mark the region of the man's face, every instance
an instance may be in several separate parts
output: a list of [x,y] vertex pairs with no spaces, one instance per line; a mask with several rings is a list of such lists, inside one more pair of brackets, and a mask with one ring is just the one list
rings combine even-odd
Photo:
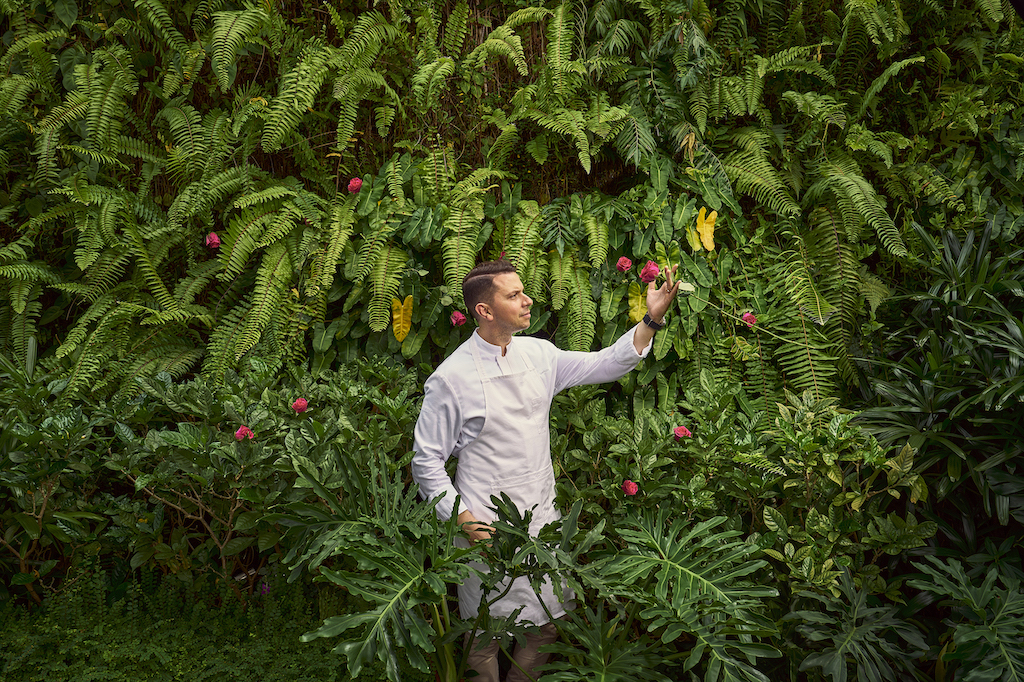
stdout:
[[487,305],[494,318],[493,323],[504,331],[512,332],[524,330],[530,326],[530,311],[533,301],[525,294],[521,280],[517,273],[502,273],[492,278],[495,289],[491,302]]

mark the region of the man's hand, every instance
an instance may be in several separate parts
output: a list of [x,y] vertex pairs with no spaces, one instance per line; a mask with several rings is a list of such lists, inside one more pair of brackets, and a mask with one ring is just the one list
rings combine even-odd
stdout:
[[471,512],[467,510],[458,515],[457,520],[466,534],[471,544],[475,544],[478,542],[485,542],[489,541],[492,535],[494,528],[480,522]]
[[664,317],[679,291],[679,281],[673,279],[679,265],[674,265],[669,269],[665,269],[666,281],[660,287],[656,287],[653,281],[649,283],[646,299],[648,312],[653,320],[658,323],[662,322]]
[[[649,282],[646,301],[648,312],[655,323],[662,323],[669,308],[678,294],[680,284],[678,280],[674,280],[674,275],[679,265],[675,265],[665,270],[666,280],[660,287],[656,287],[655,282]],[[645,324],[640,324],[634,333],[633,343],[637,353],[642,353],[644,349],[652,339],[654,335],[654,330]]]

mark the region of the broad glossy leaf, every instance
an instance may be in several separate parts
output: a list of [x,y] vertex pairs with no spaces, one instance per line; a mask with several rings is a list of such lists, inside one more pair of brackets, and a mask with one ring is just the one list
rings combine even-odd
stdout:
[[629,318],[631,322],[638,323],[647,312],[646,300],[647,286],[634,282],[629,285]]

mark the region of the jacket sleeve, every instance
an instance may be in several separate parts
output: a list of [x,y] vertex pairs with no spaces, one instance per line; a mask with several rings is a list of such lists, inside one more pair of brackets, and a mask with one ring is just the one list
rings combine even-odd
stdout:
[[613,344],[597,352],[557,351],[554,394],[573,386],[602,383],[617,380],[635,368],[643,358],[647,356],[653,344],[652,340],[639,355],[633,345],[634,332],[637,326],[633,326]]
[[438,517],[445,520],[468,509],[461,501],[458,511],[453,508],[458,494],[451,478],[445,469],[445,464],[454,450],[461,431],[462,421],[462,412],[458,397],[449,382],[435,373],[425,383],[425,394],[414,432],[414,454],[411,464],[411,473],[419,488],[419,493],[424,499],[431,500],[444,494],[436,508]]

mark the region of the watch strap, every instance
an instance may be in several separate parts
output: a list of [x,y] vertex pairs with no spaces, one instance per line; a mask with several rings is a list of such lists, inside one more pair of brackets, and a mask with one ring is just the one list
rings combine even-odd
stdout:
[[653,320],[649,313],[645,313],[642,321],[649,327],[656,331],[661,329],[665,327],[665,323],[658,323]]

